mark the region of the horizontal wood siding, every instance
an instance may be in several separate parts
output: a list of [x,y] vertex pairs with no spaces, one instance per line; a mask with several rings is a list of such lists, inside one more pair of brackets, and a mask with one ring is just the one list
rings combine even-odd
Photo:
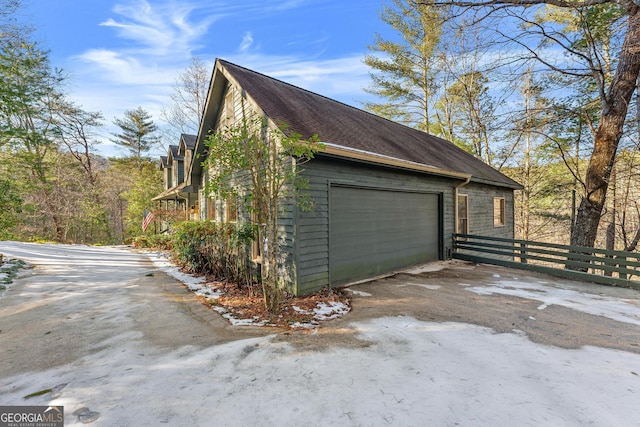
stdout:
[[[514,236],[514,196],[512,190],[503,188],[485,185],[472,182],[465,186],[459,189],[459,193],[468,195],[468,204],[469,212],[468,216],[469,234],[474,234],[492,237],[508,238],[512,239]],[[495,197],[501,197],[505,199],[505,226],[494,226],[494,220],[493,201]]]
[[452,243],[450,237],[454,231],[454,187],[463,181],[458,180],[343,160],[326,156],[318,156],[304,165],[302,175],[309,180],[309,192],[313,199],[314,207],[309,213],[298,210],[298,222],[296,232],[296,259],[297,293],[302,294],[313,292],[329,285],[329,188],[331,184],[338,184],[385,189],[436,193],[443,195],[444,224],[444,250],[445,256],[450,253]]

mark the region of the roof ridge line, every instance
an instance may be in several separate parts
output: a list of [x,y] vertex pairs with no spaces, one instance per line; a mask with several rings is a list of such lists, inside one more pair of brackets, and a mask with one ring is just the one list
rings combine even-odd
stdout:
[[244,70],[267,78],[273,80],[291,87],[325,99],[330,101],[369,115],[377,119],[384,120],[396,126],[399,126],[410,129],[417,132],[420,132],[453,144],[452,142],[437,136],[421,130],[395,121],[385,117],[380,116],[376,114],[366,110],[329,97],[293,84],[266,74],[259,72],[237,64],[221,58],[218,58],[219,61],[242,69]]

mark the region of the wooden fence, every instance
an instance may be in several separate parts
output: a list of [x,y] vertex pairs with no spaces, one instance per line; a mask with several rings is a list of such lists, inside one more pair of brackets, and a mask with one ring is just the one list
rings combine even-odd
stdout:
[[538,272],[565,278],[624,287],[629,287],[640,290],[640,254],[631,252],[606,250],[593,248],[520,240],[462,234],[453,234],[454,246],[453,258],[474,262],[492,264]]

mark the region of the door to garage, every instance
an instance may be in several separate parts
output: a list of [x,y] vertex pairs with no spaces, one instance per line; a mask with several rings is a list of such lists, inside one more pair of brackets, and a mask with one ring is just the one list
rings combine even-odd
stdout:
[[442,243],[440,228],[440,195],[434,194],[331,185],[330,190],[329,223],[329,260],[330,280],[332,285],[338,285],[374,276],[416,264],[440,259]]

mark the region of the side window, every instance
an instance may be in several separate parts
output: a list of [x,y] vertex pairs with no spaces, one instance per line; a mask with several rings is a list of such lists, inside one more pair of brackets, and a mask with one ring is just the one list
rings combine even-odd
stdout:
[[[255,239],[252,243],[252,259],[258,263],[262,263],[262,242],[260,230],[259,231],[260,227],[256,227],[257,229],[257,235]],[[254,199],[253,204],[252,222],[255,224],[257,223],[257,216],[255,212],[256,208],[255,201]]]
[[214,198],[208,197],[207,200],[207,219],[211,220],[215,220],[216,218],[215,214],[216,202]]
[[229,126],[233,125],[235,121],[235,115],[234,94],[233,89],[230,88],[225,96],[225,125]]
[[502,197],[494,197],[494,227],[505,226],[505,199]]
[[459,234],[469,234],[468,219],[468,195],[459,194],[457,202],[457,215],[458,221],[456,231]]
[[237,222],[237,200],[235,196],[229,196],[226,200],[226,222]]
[[173,174],[172,169],[171,167],[168,167],[165,169],[167,190],[168,189],[173,187]]

